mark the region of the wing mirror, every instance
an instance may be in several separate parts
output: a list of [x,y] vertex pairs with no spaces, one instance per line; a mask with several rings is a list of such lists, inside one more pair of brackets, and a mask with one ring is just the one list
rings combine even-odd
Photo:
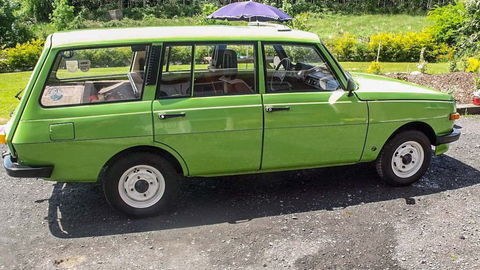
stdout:
[[353,90],[354,92],[357,88],[357,85],[354,80],[350,77],[348,77],[347,82],[347,88],[346,90],[348,91],[348,95],[349,97],[353,95]]

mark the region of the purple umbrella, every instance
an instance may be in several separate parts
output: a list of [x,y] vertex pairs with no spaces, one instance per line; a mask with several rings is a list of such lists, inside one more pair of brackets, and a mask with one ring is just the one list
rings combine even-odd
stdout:
[[219,19],[233,21],[238,21],[242,20],[247,21],[287,21],[292,19],[291,17],[279,9],[271,6],[256,2],[252,1],[248,1],[244,2],[240,2],[232,3],[221,8],[206,17],[212,19]]

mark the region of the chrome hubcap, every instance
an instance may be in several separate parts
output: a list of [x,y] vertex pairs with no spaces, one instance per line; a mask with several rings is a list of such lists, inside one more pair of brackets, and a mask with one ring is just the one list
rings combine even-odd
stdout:
[[422,147],[418,142],[412,141],[407,141],[399,146],[395,151],[393,155],[391,164],[394,174],[402,178],[407,178],[412,176],[419,171],[423,163],[425,155],[424,151]]
[[125,203],[132,207],[139,208],[146,208],[151,206],[158,202],[162,197],[165,191],[165,181],[162,174],[154,167],[147,165],[137,165],[124,172],[118,183],[118,188],[120,196]]

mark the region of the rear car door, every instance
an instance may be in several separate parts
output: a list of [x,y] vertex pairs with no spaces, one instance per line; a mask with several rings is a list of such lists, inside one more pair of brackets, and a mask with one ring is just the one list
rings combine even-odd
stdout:
[[339,81],[317,46],[313,44],[299,44],[265,43],[263,47],[265,63],[265,82],[266,92],[263,97],[265,114],[264,149],[262,164],[262,169],[268,169],[314,167],[323,165],[351,163],[360,160],[366,135],[368,114],[366,103],[361,101],[354,95],[349,96],[347,92],[342,90]]
[[153,104],[154,139],[158,143],[162,143],[177,151],[187,164],[190,175],[201,176],[259,170],[260,165],[263,121],[262,102],[258,91],[255,67],[256,45],[252,43],[208,43],[182,44],[164,44],[161,69],[157,92],[157,98]]

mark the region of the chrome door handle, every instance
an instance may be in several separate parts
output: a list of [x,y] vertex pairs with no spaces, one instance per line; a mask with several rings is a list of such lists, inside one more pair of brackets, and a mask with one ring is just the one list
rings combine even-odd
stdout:
[[265,107],[265,111],[268,112],[283,111],[291,110],[290,109],[290,107],[286,106],[282,106],[284,107]]
[[168,114],[168,113],[166,114],[159,114],[159,119],[164,120],[169,118],[180,117],[185,117],[186,115],[186,113],[172,113]]

